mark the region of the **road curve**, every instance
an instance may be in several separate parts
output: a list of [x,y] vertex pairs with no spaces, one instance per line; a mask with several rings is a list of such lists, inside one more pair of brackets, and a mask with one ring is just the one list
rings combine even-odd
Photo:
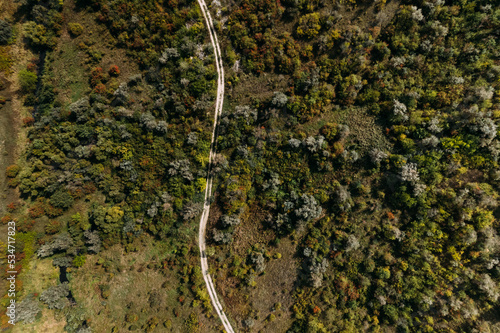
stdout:
[[219,116],[221,115],[224,96],[224,70],[222,60],[222,56],[217,36],[209,10],[204,0],[197,0],[200,6],[210,35],[210,39],[213,47],[216,63],[216,68],[218,75],[216,103],[215,108],[214,121],[209,158],[203,211],[201,216],[199,230],[199,246],[201,261],[202,274],[208,290],[209,295],[219,317],[220,318],[227,333],[235,333],[228,319],[225,314],[217,296],[214,284],[209,273],[208,262],[206,256],[206,245],[205,241],[206,229],[210,208],[210,199],[212,192],[212,175],[211,170],[213,158],[216,150],[216,130]]

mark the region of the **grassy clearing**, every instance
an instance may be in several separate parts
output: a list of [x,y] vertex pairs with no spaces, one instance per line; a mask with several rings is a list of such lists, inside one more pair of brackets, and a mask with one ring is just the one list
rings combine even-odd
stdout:
[[92,319],[90,323],[91,328],[97,332],[109,332],[115,327],[121,332],[139,329],[144,332],[144,328],[154,321],[159,325],[151,332],[187,332],[186,319],[194,312],[200,323],[200,332],[213,332],[214,321],[201,314],[201,307],[191,307],[192,299],[188,296],[180,303],[177,288],[182,284],[177,274],[178,270],[159,268],[163,250],[162,245],[147,237],[142,242],[137,252],[125,254],[120,246],[115,246],[97,255],[88,256],[85,264],[82,268],[72,271],[70,281],[70,287],[77,302],[87,310],[88,317]]
[[[52,258],[46,259],[32,259],[23,270],[18,279],[23,281],[22,295],[18,301],[22,301],[25,295],[40,295],[43,291],[52,286],[56,285],[59,277],[58,269],[52,265]],[[43,307],[41,315],[39,315],[40,319],[31,324],[18,323],[13,327],[12,332],[17,333],[31,332],[36,333],[40,332],[51,333],[64,332],[65,320],[64,316],[61,314]]]
[[[217,249],[215,260],[211,260],[210,267],[218,268],[214,274],[217,291],[223,300],[230,318],[234,320],[238,329],[243,330],[242,321],[250,317],[255,318],[255,324],[251,332],[285,332],[290,326],[292,318],[289,309],[293,303],[291,295],[298,271],[297,260],[293,257],[296,250],[296,244],[287,238],[283,239],[277,246],[265,246],[271,257],[266,263],[265,274],[257,276],[255,280],[257,284],[253,287],[242,287],[239,280],[229,274],[233,267],[233,258],[237,256],[245,261],[252,248],[256,244],[268,244],[275,237],[273,231],[265,228],[261,222],[265,216],[254,207],[250,207],[243,217],[242,222],[235,230],[233,237],[233,242],[230,247],[231,255],[226,258],[223,254],[230,249]],[[275,311],[271,310],[276,303],[281,303],[281,309]],[[274,259],[277,252],[282,256],[278,259]],[[216,208],[211,214],[219,215]],[[271,313],[275,317],[269,320]]]
[[23,295],[34,294],[39,294],[43,291],[52,286],[56,285],[59,277],[59,272],[57,268],[52,265],[52,258],[46,259],[33,259],[29,262],[28,267],[24,269],[21,278],[24,282],[23,285]]
[[[113,44],[113,38],[106,28],[96,23],[94,15],[84,10],[76,10],[74,1],[65,1],[64,13],[65,19],[63,31],[58,47],[53,54],[53,59],[50,64],[50,71],[53,76],[53,83],[57,90],[59,98],[63,105],[69,104],[79,99],[87,94],[90,90],[89,80],[90,76],[90,72],[93,67],[100,66],[106,71],[112,65],[116,65],[120,68],[121,74],[116,85],[131,75],[139,72],[137,64],[131,61],[126,55],[126,51],[122,49],[117,49]],[[69,23],[77,23],[82,26],[84,33],[78,37],[70,37],[69,31]],[[92,59],[88,53],[99,54],[99,57]]]
[[77,47],[72,43],[64,43],[60,45],[58,52],[57,50],[51,64],[51,71],[54,76],[53,80],[57,85],[60,97],[65,104],[73,102],[84,96],[84,95],[89,89],[88,79],[89,77],[82,63],[84,56],[83,52],[77,49]]
[[346,124],[350,129],[350,135],[348,139],[348,143],[357,145],[362,153],[373,147],[377,147],[380,149],[389,149],[390,143],[384,134],[385,127],[384,129],[381,124],[376,121],[376,117],[368,113],[367,109],[354,107],[345,112],[336,114],[336,119],[334,118],[338,123]]
[[[266,266],[266,274],[259,276],[256,280],[257,286],[250,295],[249,301],[260,317],[255,326],[256,331],[267,332],[285,332],[290,326],[292,322],[291,314],[288,310],[293,305],[293,300],[291,293],[294,284],[297,278],[298,268],[297,259],[293,258],[296,251],[296,245],[288,239],[284,239],[276,248],[271,250],[271,256],[279,253],[282,257],[279,259],[271,259]],[[281,304],[280,309],[272,309],[277,303]],[[270,319],[271,314],[275,316],[275,320]]]
[[362,152],[368,151],[374,147],[384,150],[388,150],[391,145],[384,134],[384,129],[383,125],[377,122],[377,118],[369,113],[366,109],[358,107],[352,107],[345,110],[331,110],[324,113],[319,117],[313,121],[298,126],[298,129],[310,135],[317,135],[322,127],[328,123],[334,123],[347,125],[350,130],[350,135],[348,136],[346,145],[354,145]]
[[265,73],[259,76],[253,76],[245,74],[240,74],[238,84],[236,84],[234,88],[227,89],[227,93],[226,98],[229,98],[234,105],[251,105],[253,99],[258,99],[261,101],[266,101],[272,98],[274,91],[280,91],[284,92],[288,87],[288,76],[268,73]]

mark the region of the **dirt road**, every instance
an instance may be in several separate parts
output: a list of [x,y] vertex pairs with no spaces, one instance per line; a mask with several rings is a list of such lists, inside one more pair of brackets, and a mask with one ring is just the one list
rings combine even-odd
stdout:
[[222,60],[222,56],[217,36],[209,10],[204,0],[197,0],[203,13],[210,36],[214,51],[216,63],[216,69],[218,73],[217,93],[214,120],[214,125],[212,135],[210,152],[209,156],[208,173],[206,183],[204,206],[200,221],[199,232],[199,247],[200,251],[202,272],[212,303],[215,308],[218,315],[222,322],[227,333],[234,333],[232,326],[224,312],[216,292],[215,287],[209,272],[208,262],[206,256],[206,246],[205,242],[206,228],[210,210],[210,199],[212,192],[212,178],[211,171],[212,163],[216,150],[216,130],[219,116],[221,115],[224,96],[224,70]]

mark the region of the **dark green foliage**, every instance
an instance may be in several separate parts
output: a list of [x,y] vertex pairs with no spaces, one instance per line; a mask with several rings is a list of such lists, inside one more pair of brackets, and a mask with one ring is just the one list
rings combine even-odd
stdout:
[[12,36],[12,29],[9,23],[3,20],[0,20],[0,44],[7,44],[11,38]]
[[[85,96],[68,106],[54,107],[57,82],[51,82],[50,72],[44,73],[42,83],[34,99],[38,109],[32,135],[34,139],[30,151],[30,162],[33,166],[20,175],[20,191],[34,198],[38,196],[50,198],[42,209],[46,212],[67,210],[77,200],[98,190],[110,199],[106,204],[97,203],[77,221],[72,217],[68,224],[68,231],[79,244],[83,241],[92,253],[100,250],[100,235],[86,230],[90,227],[95,228],[107,243],[118,242],[123,237],[132,239],[144,231],[165,239],[170,235],[174,247],[183,242],[183,237],[175,238],[180,233],[178,222],[193,220],[200,211],[210,137],[209,124],[205,119],[212,100],[215,78],[211,48],[204,46],[199,57],[197,45],[205,39],[198,33],[203,21],[196,10],[191,10],[187,18],[175,8],[169,14],[180,22],[175,26],[182,31],[163,31],[168,38],[150,39],[137,36],[131,47],[134,57],[141,57],[142,42],[153,44],[158,53],[148,53],[155,57],[145,83],[139,73],[130,83],[123,82],[111,93],[106,90],[89,97]],[[34,6],[32,12],[34,21],[27,25],[28,37],[35,46],[46,46],[50,36],[57,36],[57,18],[50,3],[48,7]],[[109,78],[98,65],[92,70],[91,85],[110,84]],[[178,147],[177,142],[185,133],[196,131],[196,143],[187,142]],[[129,22],[137,19],[130,17],[135,10],[123,12],[121,8],[114,7],[110,10]],[[184,21],[193,19],[199,21],[192,31],[185,31]],[[130,5],[156,12],[157,8],[148,4]],[[147,90],[148,100],[143,102],[138,91]],[[120,71],[117,66],[112,66],[112,75],[116,76]],[[136,26],[124,29],[135,36]],[[42,255],[49,255],[54,251],[44,248]],[[48,53],[46,69],[50,66],[51,57]],[[119,28],[111,32],[120,35],[123,30]],[[159,184],[169,191],[170,195],[159,188]],[[182,81],[182,87],[172,83]],[[57,182],[57,177],[62,177],[62,184]],[[55,130],[46,131],[46,125]],[[143,211],[147,211],[144,222]],[[142,110],[134,114],[134,110]]]
[[66,191],[62,190],[60,190],[56,192],[50,197],[50,202],[53,206],[64,209],[71,207],[74,201],[73,197]]

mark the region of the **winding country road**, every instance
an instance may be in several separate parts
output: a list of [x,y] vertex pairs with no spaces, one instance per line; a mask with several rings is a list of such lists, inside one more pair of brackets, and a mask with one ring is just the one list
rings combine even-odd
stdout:
[[225,314],[217,296],[214,284],[210,275],[206,254],[206,246],[205,242],[206,228],[210,210],[210,199],[212,192],[212,177],[211,170],[213,158],[216,150],[216,130],[219,116],[221,115],[224,96],[224,70],[222,60],[222,56],[217,36],[209,10],[204,0],[197,0],[200,6],[209,32],[211,41],[214,51],[216,63],[216,69],[218,73],[217,92],[213,128],[209,158],[203,211],[201,216],[199,230],[199,245],[201,260],[202,273],[213,305],[227,333],[235,333],[228,319]]

